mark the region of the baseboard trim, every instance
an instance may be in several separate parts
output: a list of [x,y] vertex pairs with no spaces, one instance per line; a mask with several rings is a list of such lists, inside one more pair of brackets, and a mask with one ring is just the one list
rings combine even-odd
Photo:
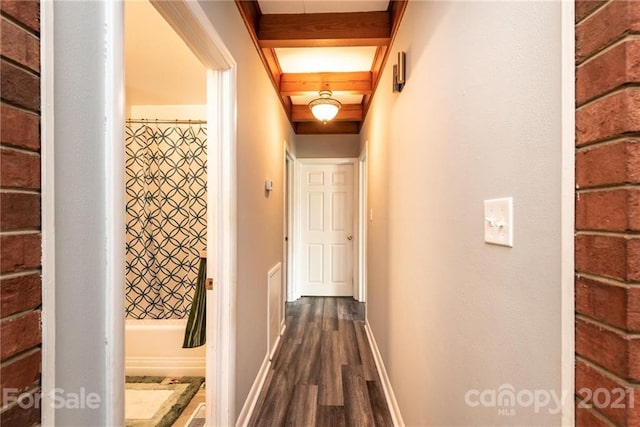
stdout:
[[125,374],[129,376],[147,375],[156,376],[205,376],[205,357],[125,357]]
[[396,399],[385,367],[378,347],[372,332],[368,320],[365,324],[365,329],[372,352],[377,369],[381,379],[382,386],[391,414],[392,419],[394,426],[401,427],[405,425],[400,412],[398,404]]
[[243,406],[236,423],[236,427],[243,427],[248,425],[256,405],[258,398],[268,374],[268,371],[271,364],[270,356],[267,352],[260,368]]
[[275,342],[272,350],[270,354],[268,355],[269,361],[272,361],[274,356],[275,356],[276,352],[279,347],[281,340],[286,328],[286,325],[281,325],[280,333]]
[[243,406],[236,423],[236,427],[243,427],[247,426],[253,414],[256,404],[265,382],[273,358],[281,342],[281,339],[286,329],[284,322],[281,325],[281,331],[274,345],[274,348],[271,354],[267,353],[260,368]]

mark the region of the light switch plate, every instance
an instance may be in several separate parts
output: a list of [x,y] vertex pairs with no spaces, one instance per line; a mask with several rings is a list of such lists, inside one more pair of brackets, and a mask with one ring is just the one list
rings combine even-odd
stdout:
[[510,247],[513,247],[513,198],[501,198],[499,199],[484,200],[484,239],[486,243]]

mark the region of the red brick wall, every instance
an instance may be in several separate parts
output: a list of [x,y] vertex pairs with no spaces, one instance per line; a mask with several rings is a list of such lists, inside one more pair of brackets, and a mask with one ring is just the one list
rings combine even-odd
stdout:
[[41,365],[41,295],[40,142],[39,120],[40,108],[40,80],[39,1],[31,1],[0,0],[0,9],[0,246],[1,250],[0,267],[0,393],[3,408],[0,412],[0,426],[29,426],[40,422],[40,410],[27,404],[33,397],[18,401],[6,395],[9,388],[34,395],[39,392]]
[[640,426],[640,85],[640,1],[628,0],[593,1],[577,0],[576,5],[576,308],[576,421],[579,426]]

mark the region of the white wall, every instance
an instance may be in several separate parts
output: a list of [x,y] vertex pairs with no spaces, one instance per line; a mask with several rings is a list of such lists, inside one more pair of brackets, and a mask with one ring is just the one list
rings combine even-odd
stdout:
[[56,410],[56,425],[104,425],[107,417],[107,408],[114,404],[107,392],[106,372],[107,360],[106,351],[113,344],[107,340],[109,326],[106,322],[107,269],[106,216],[105,194],[107,185],[105,167],[105,100],[104,5],[99,2],[56,2],[54,6],[55,68],[54,72],[55,114],[54,156],[55,160],[55,259],[56,337],[55,387],[66,393],[98,393],[101,397],[101,406],[95,409],[86,407],[80,409],[60,408]]
[[[471,407],[465,404],[465,393],[471,389],[497,389],[503,384],[512,384],[516,391],[542,389],[561,393],[560,277],[561,99],[560,2],[410,2],[391,52],[407,51],[407,82],[402,94],[391,94],[390,70],[394,59],[388,62],[361,135],[361,142],[369,141],[369,201],[374,220],[368,223],[368,317],[388,371],[406,425],[559,425],[560,415],[550,415],[545,407],[538,414],[531,408],[517,408],[514,416],[498,415],[498,408]],[[513,249],[483,243],[483,199],[513,196],[515,229]]]
[[[151,121],[156,119],[161,120],[207,120],[207,105],[130,105],[128,118],[135,119],[147,119]],[[206,85],[203,89],[206,90]]]
[[[122,397],[111,394],[107,378],[107,368],[124,360],[108,360],[106,354],[115,343],[110,341],[111,315],[105,311],[112,284],[106,273],[115,267],[108,263],[109,240],[114,237],[107,234],[108,219],[114,214],[105,204],[110,180],[106,155],[110,144],[106,135],[105,116],[112,114],[105,102],[105,85],[112,81],[105,73],[105,2],[55,2],[55,176],[56,242],[56,386],[68,393],[99,393],[103,404],[97,409],[56,409],[56,425],[105,425],[117,398],[120,406]],[[292,141],[292,131],[233,2],[204,2],[203,6],[237,62],[238,80],[238,250],[237,407],[239,411],[267,351],[267,271],[283,259],[283,191],[284,145]],[[264,192],[264,180],[268,177],[275,182],[275,190],[267,197]],[[116,54],[123,48],[117,45]]]
[[[238,214],[237,283],[236,386],[236,416],[240,411],[267,351],[267,273],[276,264],[282,261],[283,248],[284,184],[284,143],[292,144],[293,132],[272,85],[234,2],[230,1],[201,1],[201,5],[237,63],[237,210]],[[264,181],[268,178],[274,181],[274,190],[267,195],[264,190]]]
[[296,155],[299,158],[349,158],[358,157],[359,153],[359,135],[339,134],[337,135],[296,135],[295,139]]

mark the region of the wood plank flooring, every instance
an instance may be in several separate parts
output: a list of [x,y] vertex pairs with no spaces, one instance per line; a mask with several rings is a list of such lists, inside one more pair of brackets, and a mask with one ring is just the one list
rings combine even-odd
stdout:
[[286,304],[286,329],[272,361],[271,367],[249,423],[250,426],[392,426],[392,421],[364,327],[364,305],[349,298],[315,297],[304,297],[295,302]]

